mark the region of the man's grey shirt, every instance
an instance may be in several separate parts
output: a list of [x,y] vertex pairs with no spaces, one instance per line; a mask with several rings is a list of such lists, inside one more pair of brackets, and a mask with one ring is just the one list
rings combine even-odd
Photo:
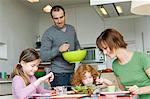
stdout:
[[43,62],[44,61],[51,61],[51,65],[50,66],[51,70],[55,73],[70,73],[74,72],[74,70],[75,64],[71,64],[65,61],[62,56],[62,53],[59,52],[59,49],[60,45],[61,45],[66,42],[69,44],[70,44],[70,46],[69,50],[73,51],[74,50],[80,49],[80,45],[78,40],[77,37],[74,27],[71,25],[66,24],[66,31],[64,32],[60,29],[55,26],[52,26],[48,29],[46,31],[43,35],[41,41],[40,55]]

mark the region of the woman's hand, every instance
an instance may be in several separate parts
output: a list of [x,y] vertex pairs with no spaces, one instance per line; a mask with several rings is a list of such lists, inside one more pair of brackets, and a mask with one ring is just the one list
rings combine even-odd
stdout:
[[141,92],[140,88],[136,85],[129,87],[129,91],[133,94],[141,94]]

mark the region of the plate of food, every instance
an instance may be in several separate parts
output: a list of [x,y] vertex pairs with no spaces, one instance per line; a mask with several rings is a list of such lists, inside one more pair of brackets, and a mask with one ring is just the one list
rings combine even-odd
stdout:
[[74,86],[76,87],[72,87],[72,89],[75,93],[80,94],[87,94],[91,95],[93,93],[93,89],[92,86]]

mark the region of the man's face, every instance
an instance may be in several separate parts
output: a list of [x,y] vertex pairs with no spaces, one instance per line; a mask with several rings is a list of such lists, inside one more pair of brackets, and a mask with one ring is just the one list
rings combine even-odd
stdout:
[[54,11],[52,12],[53,20],[55,24],[58,28],[63,28],[65,25],[65,17],[64,13],[62,9],[58,10],[60,11]]

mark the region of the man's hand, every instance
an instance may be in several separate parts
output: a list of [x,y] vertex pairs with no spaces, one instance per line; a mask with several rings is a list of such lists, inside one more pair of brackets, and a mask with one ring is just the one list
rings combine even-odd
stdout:
[[59,47],[59,52],[63,52],[67,51],[70,47],[70,44],[65,43],[63,44]]

